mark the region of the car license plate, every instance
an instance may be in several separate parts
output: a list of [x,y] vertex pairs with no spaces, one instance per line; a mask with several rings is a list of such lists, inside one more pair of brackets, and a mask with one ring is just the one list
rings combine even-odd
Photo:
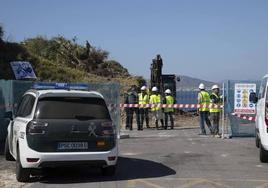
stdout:
[[86,142],[62,142],[58,143],[58,149],[61,150],[75,150],[88,149],[88,143]]

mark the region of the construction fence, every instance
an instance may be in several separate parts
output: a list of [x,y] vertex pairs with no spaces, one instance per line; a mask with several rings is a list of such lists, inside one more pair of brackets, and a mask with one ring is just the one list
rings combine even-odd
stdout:
[[[35,82],[31,81],[4,80],[0,80],[0,141],[3,141],[5,139],[7,132],[7,128],[9,120],[4,118],[5,112],[11,111],[14,113],[19,102],[23,94],[28,90],[32,88]],[[120,111],[119,107],[120,101],[120,85],[116,83],[98,84],[87,83],[83,83],[83,85],[86,85],[89,91],[97,91],[101,93],[104,97],[106,101],[106,104],[114,104],[112,105],[108,105],[109,110],[113,121],[117,127],[119,132],[120,115],[119,117]]]
[[[223,91],[225,100],[224,104],[224,108],[226,123],[225,125],[226,133],[232,135],[230,136],[239,137],[248,137],[255,136],[255,112],[251,112],[246,110],[242,111],[236,110],[236,107],[239,107],[244,104],[240,104],[244,99],[246,103],[250,101],[248,101],[249,95],[249,93],[245,92],[244,95],[245,98],[243,98],[242,94],[238,93],[239,89],[237,90],[235,85],[240,86],[239,85],[252,87],[250,86],[252,86],[256,88],[255,92],[258,93],[258,90],[260,85],[260,81],[244,80],[228,80],[224,82],[223,87]],[[253,106],[252,107],[255,111],[255,105],[253,104],[248,104]],[[242,89],[241,92],[243,92]]]
[[[232,136],[254,136],[255,132],[255,114],[243,114],[234,112],[235,104],[235,84],[239,83],[256,84],[257,93],[260,83],[259,81],[254,81],[228,80],[223,83],[221,87],[221,93],[224,99],[223,110],[221,124],[223,134],[228,134]],[[5,119],[4,116],[5,112],[10,111],[15,112],[16,106],[19,102],[21,97],[28,89],[32,88],[34,82],[28,81],[4,80],[0,80],[0,140],[4,139],[6,135],[6,130],[9,120]],[[100,92],[104,97],[108,106],[113,120],[117,126],[119,132],[120,126],[120,109],[131,107],[135,107],[132,105],[120,104],[120,85],[115,83],[100,84],[84,83],[88,86],[88,90],[92,90]],[[187,112],[192,111],[197,111],[198,106],[197,101],[198,90],[195,88],[190,89],[188,88],[178,88],[177,93],[176,103],[173,107]],[[163,105],[165,106],[160,107],[172,107]]]
[[[260,81],[246,80],[226,80],[219,86],[221,89],[220,93],[223,95],[223,101],[222,112],[221,116],[222,116],[220,123],[221,129],[222,134],[224,134],[235,137],[248,137],[255,136],[255,113],[241,112],[235,112],[235,106],[239,105],[236,100],[239,100],[236,95],[239,95],[235,91],[235,84],[250,85],[254,84],[256,89],[255,91],[257,94],[260,85]],[[197,103],[197,96],[199,91],[196,89],[198,86],[195,88],[184,88],[182,87],[177,89],[177,103],[183,104],[181,110],[186,111],[197,111],[196,105],[190,105]],[[248,103],[249,94],[247,93],[244,98]],[[206,89],[211,93],[210,87]]]

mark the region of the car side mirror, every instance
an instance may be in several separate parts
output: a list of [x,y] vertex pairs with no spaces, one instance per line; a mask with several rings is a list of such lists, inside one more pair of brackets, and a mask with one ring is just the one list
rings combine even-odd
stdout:
[[249,97],[249,101],[252,103],[257,103],[258,101],[258,97],[257,97],[255,92],[251,92],[253,93],[250,93]]
[[7,111],[9,112],[5,112],[4,117],[4,118],[8,119],[13,120],[13,115],[12,111]]

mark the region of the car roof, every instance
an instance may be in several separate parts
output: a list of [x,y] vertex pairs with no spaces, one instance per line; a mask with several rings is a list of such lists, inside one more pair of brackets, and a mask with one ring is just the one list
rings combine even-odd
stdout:
[[268,74],[266,74],[263,78],[263,79],[268,77]]
[[40,90],[33,89],[26,91],[25,94],[30,93],[35,93],[38,98],[47,97],[61,97],[59,96],[66,97],[90,97],[105,98],[98,92],[94,91],[90,91],[72,90],[56,89]]

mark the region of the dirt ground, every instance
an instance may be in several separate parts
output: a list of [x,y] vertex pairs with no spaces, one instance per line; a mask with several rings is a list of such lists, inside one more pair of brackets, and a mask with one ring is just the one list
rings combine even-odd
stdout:
[[[175,127],[197,127],[199,126],[198,121],[199,121],[198,118],[199,118],[197,114],[194,112],[186,112],[188,113],[182,112],[177,112],[179,113],[175,113],[174,118],[175,123]],[[123,128],[124,130],[126,123],[126,113],[123,111],[121,111],[121,118],[120,122],[121,128]],[[153,114],[149,113],[149,123],[150,127],[155,127],[154,123],[152,123],[152,115]],[[133,123],[135,129],[136,122],[136,118],[134,113],[133,122]],[[144,128],[145,126],[145,121],[143,124]]]
[[0,187],[3,188],[10,188],[21,187],[26,184],[22,183],[17,182],[15,174],[15,162],[6,161],[3,154],[4,154],[4,143],[1,142],[0,145]]

